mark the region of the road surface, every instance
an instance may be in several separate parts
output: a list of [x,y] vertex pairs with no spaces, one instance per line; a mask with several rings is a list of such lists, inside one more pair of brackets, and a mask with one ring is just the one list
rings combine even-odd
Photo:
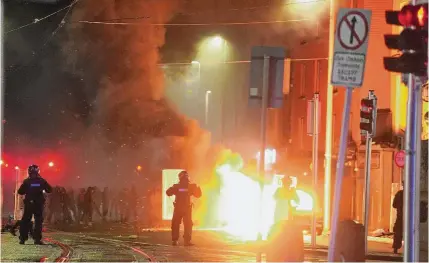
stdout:
[[[171,246],[170,232],[161,230],[142,230],[138,231],[128,226],[114,226],[112,227],[97,227],[85,229],[67,228],[67,231],[59,229],[48,229],[45,233],[45,242],[50,244],[45,254],[40,253],[32,258],[22,255],[22,251],[10,249],[6,251],[2,249],[2,260],[15,261],[35,261],[78,262],[177,262],[256,262],[257,245],[253,242],[243,242],[221,231],[197,230],[193,232],[193,242],[197,245],[192,247],[176,246]],[[306,253],[305,262],[326,262],[326,256],[322,253]],[[21,247],[16,243],[7,245],[7,247]],[[34,249],[34,245],[26,245],[26,247]],[[57,248],[57,253],[52,251],[53,246]]]

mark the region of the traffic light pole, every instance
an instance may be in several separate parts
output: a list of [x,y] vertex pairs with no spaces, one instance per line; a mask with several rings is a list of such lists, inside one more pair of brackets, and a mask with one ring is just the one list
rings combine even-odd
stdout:
[[[370,189],[370,183],[371,161],[371,154],[372,138],[375,133],[376,135],[376,114],[377,110],[376,103],[375,101],[372,113],[374,117],[373,120],[374,124],[372,130],[373,135],[366,131],[366,147],[365,170],[365,188],[364,205],[363,209],[364,213],[364,217],[365,239],[365,252],[367,255],[368,240],[367,242],[368,237],[369,217],[369,211]],[[377,100],[373,90],[369,91],[368,99]]]
[[419,154],[420,138],[421,125],[417,126],[421,121],[421,93],[421,87],[416,84],[415,76],[409,73],[408,82],[408,94],[407,117],[407,122],[405,148],[406,156],[404,188],[404,258],[404,262],[419,262],[419,211],[420,201],[419,203],[420,160],[417,158]]

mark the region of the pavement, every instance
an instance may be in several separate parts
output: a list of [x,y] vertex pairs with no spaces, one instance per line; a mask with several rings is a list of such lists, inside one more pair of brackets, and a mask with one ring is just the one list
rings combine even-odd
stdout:
[[[193,233],[193,242],[198,245],[194,247],[171,246],[171,234],[169,229],[138,229],[128,226],[119,225],[109,226],[102,226],[96,225],[92,228],[84,228],[74,229],[69,227],[62,230],[49,230],[45,234],[47,246],[37,246],[31,245],[19,246],[17,237],[13,237],[8,233],[2,235],[2,250],[1,261],[40,261],[44,258],[48,258],[48,261],[97,262],[146,262],[150,261],[165,262],[177,261],[186,262],[255,262],[259,246],[253,241],[242,241],[220,230],[196,229]],[[391,253],[391,239],[373,239],[369,241],[369,250],[368,261],[402,261],[402,257]],[[309,245],[310,241],[310,236],[305,236],[304,240],[306,244],[305,251],[305,262],[326,262],[329,236],[323,235],[317,237],[317,247],[312,249]]]
[[24,245],[19,245],[18,243],[19,241],[17,236],[13,236],[9,233],[1,233],[1,262],[39,262],[53,260],[60,257],[62,251],[57,245],[50,243],[44,246],[39,246],[33,245],[32,239]]
[[[368,248],[367,259],[369,260],[392,261],[399,262],[403,261],[402,252],[402,248],[398,254],[394,254],[392,247],[393,239],[386,237],[368,237]],[[329,244],[329,235],[324,234],[317,237],[316,240],[316,247],[314,248],[311,247],[311,236],[304,236],[304,241],[306,245],[305,249],[306,253],[326,254],[327,256]]]

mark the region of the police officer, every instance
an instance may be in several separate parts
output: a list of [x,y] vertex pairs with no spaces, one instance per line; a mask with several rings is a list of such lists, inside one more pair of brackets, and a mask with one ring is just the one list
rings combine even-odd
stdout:
[[192,219],[192,206],[191,197],[193,196],[197,198],[200,198],[202,194],[200,187],[195,184],[191,184],[187,171],[181,171],[179,174],[179,183],[172,186],[166,191],[167,196],[175,195],[174,209],[171,228],[172,232],[172,244],[177,246],[179,237],[179,231],[181,222],[183,219],[184,227],[184,236],[185,246],[192,246],[191,240],[192,234],[192,228],[193,224]]
[[52,193],[52,188],[47,182],[47,181],[40,176],[40,168],[36,165],[31,165],[28,169],[29,177],[23,182],[18,191],[18,194],[25,195],[24,202],[24,210],[20,225],[20,244],[25,244],[25,242],[28,238],[28,235],[32,217],[34,214],[35,223],[33,233],[34,244],[43,245],[42,240],[42,232],[43,214],[45,199],[44,192],[48,193]]

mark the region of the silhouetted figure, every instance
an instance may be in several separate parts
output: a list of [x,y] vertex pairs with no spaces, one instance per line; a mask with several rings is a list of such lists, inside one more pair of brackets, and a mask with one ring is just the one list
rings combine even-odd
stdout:
[[174,209],[172,221],[171,225],[172,235],[172,245],[177,245],[178,244],[180,225],[183,219],[184,229],[184,236],[185,246],[189,246],[194,245],[191,243],[193,222],[192,221],[192,206],[191,197],[193,196],[197,198],[200,198],[202,194],[200,187],[195,184],[191,184],[188,173],[185,171],[179,172],[179,183],[172,186],[166,191],[167,196],[175,195]]
[[276,200],[276,206],[275,213],[274,217],[276,222],[287,220],[293,220],[294,204],[299,204],[299,198],[296,192],[296,188],[292,186],[292,181],[289,177],[285,177],[282,181],[282,187],[278,188],[274,195],[274,199]]
[[109,194],[108,187],[106,187],[103,189],[102,196],[102,211],[103,221],[107,221],[107,218],[106,220],[109,210]]
[[398,253],[398,250],[402,247],[403,233],[403,190],[399,190],[396,194],[393,201],[392,207],[396,209],[397,211],[397,215],[395,223],[393,229],[394,234],[393,245],[392,247],[394,251],[394,253]]
[[129,216],[131,221],[137,221],[138,217],[137,212],[137,204],[138,198],[136,190],[134,186],[132,186],[130,191],[128,195],[128,216]]
[[85,188],[81,188],[77,196],[77,213],[76,220],[79,220],[81,224],[83,223],[81,220],[83,217],[85,209],[85,195],[86,191]]
[[83,209],[83,213],[81,219],[80,218],[80,223],[82,224],[87,222],[90,226],[92,225],[93,209],[94,209],[93,204],[93,195],[94,191],[93,187],[88,187],[84,195]]

